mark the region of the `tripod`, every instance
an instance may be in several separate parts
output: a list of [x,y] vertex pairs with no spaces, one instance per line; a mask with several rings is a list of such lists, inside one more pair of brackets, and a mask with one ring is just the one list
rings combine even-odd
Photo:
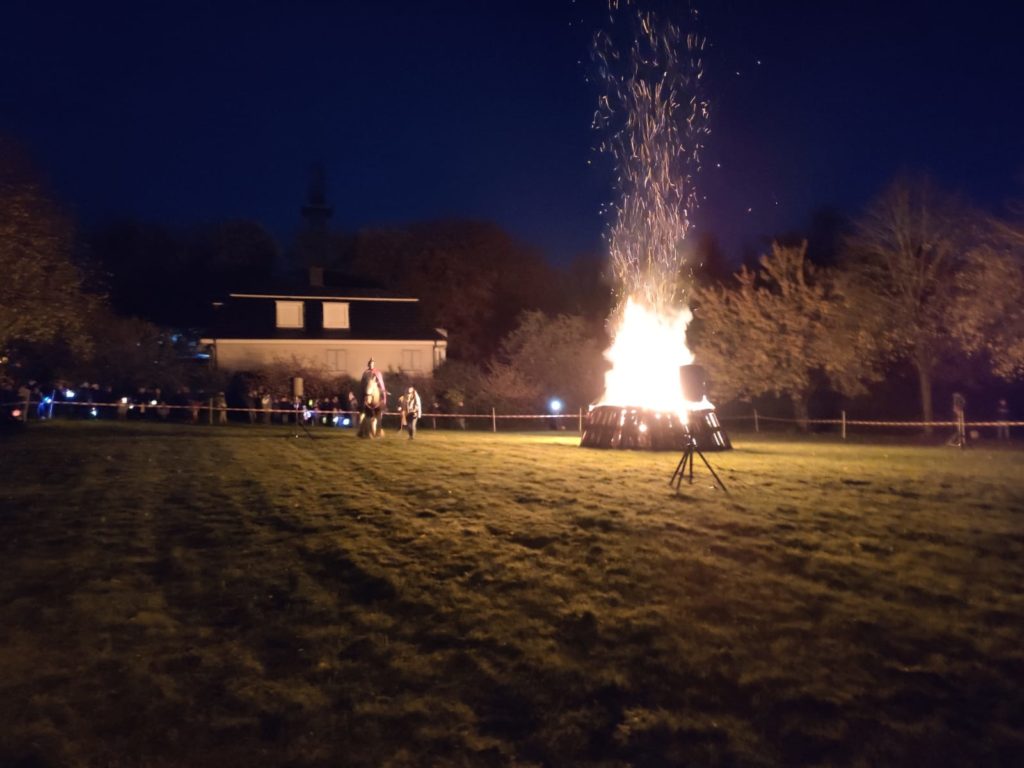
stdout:
[[697,446],[693,435],[686,435],[687,442],[682,456],[669,482],[670,486],[675,486],[677,495],[684,476],[689,468],[689,483],[692,484],[694,473],[693,469],[694,459],[694,454],[698,455],[723,491],[728,495],[728,490]]

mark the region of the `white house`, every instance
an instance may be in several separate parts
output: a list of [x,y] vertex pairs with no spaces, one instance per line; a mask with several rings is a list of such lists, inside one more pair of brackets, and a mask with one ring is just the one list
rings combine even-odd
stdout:
[[214,321],[202,343],[209,346],[211,357],[217,367],[232,371],[252,370],[277,362],[289,363],[296,359],[311,367],[358,378],[371,356],[381,370],[420,376],[430,375],[446,358],[447,340],[444,330],[425,327],[418,317],[417,298],[395,296],[373,291],[314,286],[297,289],[232,294],[217,307]]

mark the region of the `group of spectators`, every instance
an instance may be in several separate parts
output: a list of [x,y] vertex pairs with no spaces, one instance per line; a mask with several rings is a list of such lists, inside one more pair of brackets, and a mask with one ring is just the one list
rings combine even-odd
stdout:
[[227,402],[223,392],[208,393],[181,387],[168,394],[159,387],[121,388],[95,382],[73,383],[62,379],[44,383],[31,380],[19,383],[5,378],[0,380],[0,400],[7,418],[36,419],[43,420],[57,418],[141,420],[141,419],[198,423],[203,415],[216,414],[219,421],[226,421]]
[[[225,424],[229,421],[267,424],[295,424],[357,428],[361,437],[378,437],[383,434],[382,423],[388,408],[388,396],[382,372],[370,360],[360,382],[343,393],[329,397],[305,397],[295,392],[275,392],[269,387],[250,385],[230,403],[224,391],[209,392],[180,387],[168,393],[159,387],[120,388],[95,382],[73,383],[65,380],[16,382],[0,376],[0,403],[5,420],[43,420],[57,418],[136,420]],[[410,386],[391,404],[397,407],[401,428],[413,440],[422,410],[422,401],[414,386]]]

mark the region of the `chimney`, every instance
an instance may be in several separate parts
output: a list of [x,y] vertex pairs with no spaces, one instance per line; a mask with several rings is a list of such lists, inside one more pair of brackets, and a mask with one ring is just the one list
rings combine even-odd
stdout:
[[309,266],[309,281],[310,287],[320,288],[324,287],[324,267],[320,266]]

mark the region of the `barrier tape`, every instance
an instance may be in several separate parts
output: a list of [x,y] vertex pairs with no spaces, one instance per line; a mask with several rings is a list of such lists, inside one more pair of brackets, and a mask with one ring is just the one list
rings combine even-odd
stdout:
[[[316,408],[308,406],[270,409],[212,405],[207,401],[194,405],[135,403],[97,403],[55,400],[45,406],[61,407],[108,408],[144,412],[148,409],[158,410],[163,409],[174,410],[227,412],[260,414],[287,414],[292,415],[306,411],[320,415],[331,414],[357,416],[361,411]],[[807,419],[804,423],[825,425],[870,426],[907,428],[924,427],[955,427],[959,424],[956,420],[940,421],[875,420]],[[443,413],[439,412],[422,412],[419,418],[467,418],[507,420],[554,419],[579,419],[579,413],[542,414]],[[719,417],[720,422],[752,421],[756,420],[789,423],[801,423],[797,419],[759,415]],[[964,427],[1024,427],[1024,421],[964,421]],[[25,407],[24,400],[1,403],[0,407]],[[400,411],[385,411],[383,415],[400,416]],[[34,400],[29,404],[29,408],[38,407],[40,403]]]
[[[270,408],[272,409],[212,405],[207,401],[194,405],[135,403],[104,403],[56,400],[46,404],[46,408],[80,407],[87,408],[111,408],[142,412],[161,409],[194,411],[195,410],[221,412],[232,412],[260,414],[295,414],[305,411],[318,414],[333,414],[358,415],[362,411],[327,409],[305,406],[286,408]],[[528,414],[515,415],[483,413],[460,413],[422,412],[419,418],[431,417],[436,418],[535,419],[579,419],[579,413],[549,414],[544,415]],[[7,403],[1,403],[0,407],[23,407],[26,401],[14,401]],[[38,408],[40,404],[36,399],[30,402],[29,408]],[[385,411],[384,415],[400,416],[400,411]]]
[[[959,423],[954,420],[945,421],[871,420],[831,419],[808,419],[803,423],[812,424],[823,424],[855,426],[920,427],[956,427]],[[798,419],[764,416],[759,414],[756,418],[752,416],[719,417],[720,422],[745,421],[770,421],[790,423],[800,423]],[[1024,421],[964,421],[963,426],[968,427],[996,427],[1000,426],[1019,427],[1024,426]]]

